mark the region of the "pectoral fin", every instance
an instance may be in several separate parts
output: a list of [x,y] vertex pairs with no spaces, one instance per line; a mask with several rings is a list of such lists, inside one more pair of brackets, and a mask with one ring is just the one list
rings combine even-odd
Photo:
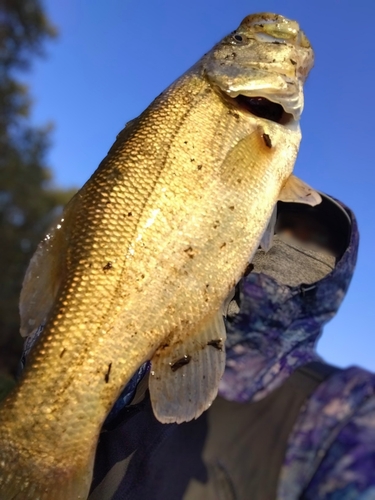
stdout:
[[303,181],[294,175],[292,174],[288,179],[282,189],[279,196],[279,201],[288,202],[304,203],[309,205],[314,206],[318,204],[322,201],[321,197],[318,192],[308,185]]
[[151,360],[151,374],[149,384],[150,396],[154,413],[157,419],[163,423],[179,423],[197,418],[209,407],[217,395],[218,385],[225,368],[225,343],[226,333],[222,313],[221,311],[214,316],[210,322],[205,324],[201,330],[183,339],[175,339],[167,345],[161,346]]

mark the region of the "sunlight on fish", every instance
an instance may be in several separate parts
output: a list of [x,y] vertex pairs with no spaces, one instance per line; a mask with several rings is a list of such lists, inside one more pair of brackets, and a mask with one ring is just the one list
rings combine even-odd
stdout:
[[91,482],[96,446],[102,423],[127,382],[144,362],[151,359],[150,394],[154,415],[162,422],[184,422],[198,417],[214,400],[225,365],[225,330],[223,318],[225,299],[241,277],[261,241],[266,246],[272,245],[272,215],[278,199],[313,204],[319,203],[319,195],[292,174],[301,138],[299,122],[303,107],[303,84],[313,64],[313,51],[298,23],[272,13],[250,16],[153,101],[141,115],[127,124],[94,174],[68,204],[59,223],[53,227],[36,250],[26,274],[20,300],[21,334],[37,338],[19,384],[0,405],[0,500],[74,500],[87,498]]

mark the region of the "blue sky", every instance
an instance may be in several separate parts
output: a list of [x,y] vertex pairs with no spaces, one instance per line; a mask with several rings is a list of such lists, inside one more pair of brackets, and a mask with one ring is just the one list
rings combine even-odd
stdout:
[[139,114],[165,88],[225,35],[237,27],[243,17],[251,13],[267,11],[279,13],[297,20],[312,43],[316,53],[316,62],[305,88],[305,109],[301,123],[303,139],[295,170],[296,175],[317,188],[342,200],[354,210],[358,219],[361,233],[360,253],[356,273],[347,297],[337,317],[326,328],[318,350],[327,361],[342,366],[358,364],[375,371],[375,221],[374,125],[375,111],[374,91],[375,83],[374,26],[375,4],[372,0],[316,0],[312,1],[290,0],[191,0],[187,1],[169,0],[45,0],[46,11],[60,33],[59,38],[48,46],[46,58],[35,64],[33,72],[28,78],[34,100],[33,119],[37,125],[52,121],[55,125],[49,160],[57,185],[80,187],[94,171],[125,123]]

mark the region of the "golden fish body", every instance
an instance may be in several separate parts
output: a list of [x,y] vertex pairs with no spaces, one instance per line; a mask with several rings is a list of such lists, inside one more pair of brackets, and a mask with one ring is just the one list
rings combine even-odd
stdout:
[[[248,261],[257,248],[279,195],[291,175],[300,142],[298,121],[303,105],[302,84],[312,64],[312,49],[297,23],[276,15],[262,14],[245,18],[238,30],[227,37],[170,87],[122,131],[98,169],[66,207],[63,218],[39,246],[29,266],[21,296],[21,329],[25,336],[45,321],[46,326],[33,350],[20,383],[0,407],[0,499],[85,499],[88,495],[97,440],[104,419],[126,383],[142,363],[152,358],[150,389],[155,414],[163,421],[182,421],[198,417],[213,401],[224,366],[221,308],[224,299],[241,276]],[[272,120],[257,116],[266,113]]]

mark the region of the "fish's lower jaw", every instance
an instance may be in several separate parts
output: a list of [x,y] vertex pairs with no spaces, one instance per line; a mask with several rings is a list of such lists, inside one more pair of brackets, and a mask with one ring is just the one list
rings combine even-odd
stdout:
[[304,102],[302,93],[289,95],[270,89],[266,89],[260,90],[258,89],[254,91],[244,90],[240,92],[236,91],[230,91],[226,93],[230,98],[234,99],[239,103],[240,107],[248,108],[249,111],[254,113],[255,109],[252,110],[248,103],[252,101],[255,103],[255,100],[264,101],[265,104],[268,101],[270,107],[277,105],[282,108],[282,112],[273,117],[267,116],[267,107],[264,105],[265,117],[255,111],[255,115],[281,124],[286,125],[291,121],[299,123],[300,117],[302,113]]
[[[95,453],[95,449],[89,458],[84,462],[77,463],[73,453],[71,463],[60,463],[55,459],[51,464],[49,459],[44,461],[42,456],[32,457],[29,449],[26,457],[16,448],[10,449],[7,445],[3,446],[1,433],[0,436],[0,500],[84,500],[88,498],[92,477],[93,464]],[[60,445],[56,441],[56,449]]]
[[216,91],[220,94],[225,101],[242,112],[242,113],[277,123],[283,127],[292,131],[299,131],[299,121],[303,108],[303,97],[294,95],[290,96],[280,94],[269,89],[250,91],[244,90],[240,92],[231,90],[227,91],[222,91],[220,87],[216,87]]

